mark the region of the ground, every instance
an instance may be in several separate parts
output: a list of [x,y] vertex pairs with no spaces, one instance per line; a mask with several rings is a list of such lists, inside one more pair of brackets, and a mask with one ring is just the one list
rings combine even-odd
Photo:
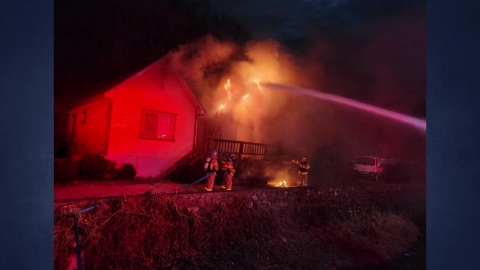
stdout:
[[165,179],[156,180],[126,180],[104,181],[86,181],[78,180],[67,186],[61,185],[55,185],[54,190],[54,200],[56,201],[96,197],[105,197],[143,194],[148,191],[165,192],[173,191],[180,189],[184,190],[189,190],[189,188],[182,188],[181,184],[174,183]]
[[[58,202],[79,199],[101,197],[124,196],[145,194],[146,192],[175,194],[176,193],[187,193],[204,192],[204,182],[189,186],[182,184],[175,183],[167,179],[137,179],[133,180],[113,180],[109,181],[105,180],[99,181],[95,181],[77,180],[68,186],[57,184],[54,187],[54,201]],[[361,178],[335,183],[330,181],[318,184],[317,186],[323,186],[366,185],[382,184],[380,183],[375,183],[366,178]],[[232,190],[243,190],[246,188],[239,186],[234,186]],[[214,192],[223,191],[217,184],[214,188]]]
[[[68,186],[62,185],[54,185],[54,201],[57,202],[78,199],[101,197],[124,196],[145,194],[146,192],[157,193],[165,193],[169,194],[182,193],[204,192],[204,184],[201,183],[189,186],[172,182],[167,179],[156,179],[152,180],[123,180],[101,181],[87,181],[77,180]],[[219,186],[215,186],[213,191],[219,191],[223,190]],[[234,189],[239,190],[244,189],[240,187],[235,187]]]

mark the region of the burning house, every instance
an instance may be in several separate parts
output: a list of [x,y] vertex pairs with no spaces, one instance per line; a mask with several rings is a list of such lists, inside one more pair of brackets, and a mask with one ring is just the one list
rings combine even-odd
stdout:
[[[72,158],[77,160],[88,154],[101,154],[110,160],[115,160],[117,164],[130,163],[136,168],[138,176],[146,177],[164,175],[176,168],[187,163],[191,163],[203,156],[210,148],[216,148],[221,153],[233,152],[246,155],[261,156],[277,154],[278,148],[258,143],[247,142],[237,140],[243,138],[251,138],[247,133],[250,129],[244,128],[232,119],[232,111],[227,107],[228,103],[221,104],[209,119],[205,119],[206,110],[181,76],[177,73],[164,65],[160,59],[114,87],[94,97],[83,102],[68,112],[68,133]],[[207,140],[210,144],[206,145]]]
[[[357,113],[345,112],[319,100],[339,101],[345,106],[345,99],[311,90],[289,86],[294,85],[310,86],[315,84],[317,69],[299,64],[274,41],[257,41],[241,46],[207,37],[194,43],[181,46],[118,85],[83,103],[69,112],[69,133],[72,144],[71,152],[74,156],[101,153],[118,163],[131,163],[137,170],[137,176],[151,176],[166,175],[175,169],[200,161],[210,150],[217,149],[221,156],[234,152],[239,158],[262,159],[279,155],[279,145],[295,158],[306,157],[313,163],[329,153],[318,152],[337,140],[347,150],[353,148],[359,134],[363,134],[366,140],[372,137],[372,132],[366,132],[363,123],[368,121],[371,129],[385,125],[378,120],[367,116],[363,122],[351,121],[359,118]],[[279,181],[274,185],[288,183],[289,174],[277,169],[273,170],[261,169]],[[400,128],[377,128],[381,134],[393,134]],[[382,110],[384,114],[396,117],[400,115]],[[425,122],[407,118],[422,126]],[[381,141],[378,137],[374,142],[380,145]]]

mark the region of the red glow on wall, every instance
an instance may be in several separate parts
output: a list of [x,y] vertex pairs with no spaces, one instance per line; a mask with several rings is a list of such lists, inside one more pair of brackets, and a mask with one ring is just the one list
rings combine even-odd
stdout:
[[73,141],[72,154],[105,153],[108,159],[115,160],[117,164],[130,163],[136,168],[138,176],[156,176],[169,168],[177,161],[193,150],[197,109],[196,105],[184,84],[174,74],[166,72],[154,66],[105,93],[102,98],[74,110],[70,113],[78,115],[79,119],[85,119],[84,123],[76,122],[76,135]]

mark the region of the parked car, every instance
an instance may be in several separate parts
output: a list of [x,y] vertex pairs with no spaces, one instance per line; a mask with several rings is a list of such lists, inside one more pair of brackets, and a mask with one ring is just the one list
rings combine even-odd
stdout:
[[356,158],[353,168],[355,175],[370,177],[374,178],[377,183],[382,176],[383,176],[384,168],[383,164],[381,163],[379,158],[374,156],[360,156]]

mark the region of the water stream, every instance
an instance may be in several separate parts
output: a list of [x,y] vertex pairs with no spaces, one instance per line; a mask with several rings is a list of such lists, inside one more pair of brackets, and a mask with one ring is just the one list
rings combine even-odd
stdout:
[[303,88],[272,83],[261,83],[262,86],[272,89],[287,91],[295,93],[309,96],[320,99],[325,100],[355,108],[368,112],[392,119],[396,121],[405,123],[413,126],[421,130],[426,131],[426,121],[421,119],[416,118],[406,115],[391,111],[381,108],[336,95],[324,93],[317,91]]

